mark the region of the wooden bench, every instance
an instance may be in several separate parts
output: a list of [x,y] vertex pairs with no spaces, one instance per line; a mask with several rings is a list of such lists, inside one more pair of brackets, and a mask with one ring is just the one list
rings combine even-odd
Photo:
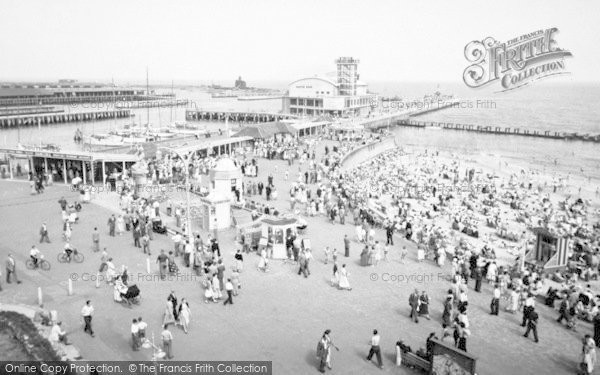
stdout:
[[413,353],[408,352],[401,354],[401,361],[402,365],[420,370],[424,372],[429,373],[431,369],[431,362],[425,359],[420,357]]

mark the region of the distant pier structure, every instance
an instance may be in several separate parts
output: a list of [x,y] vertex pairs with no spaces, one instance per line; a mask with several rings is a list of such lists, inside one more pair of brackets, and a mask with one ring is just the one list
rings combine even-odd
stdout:
[[78,82],[74,80],[61,80],[57,82],[35,82],[13,83],[0,83],[0,107],[21,106],[64,105],[68,104],[131,101],[164,99],[164,96],[156,95],[150,95],[150,93],[142,89],[95,83],[88,83]]
[[190,110],[186,110],[186,120],[191,121],[228,121],[235,122],[258,123],[278,121],[290,119],[295,119],[299,116],[289,114],[261,112],[227,111]]
[[3,116],[0,116],[0,128],[5,128],[25,126],[41,125],[85,121],[91,121],[104,120],[118,118],[124,118],[132,116],[130,109],[119,109],[117,110],[106,110],[70,113],[60,112],[61,113],[55,112],[35,114]]

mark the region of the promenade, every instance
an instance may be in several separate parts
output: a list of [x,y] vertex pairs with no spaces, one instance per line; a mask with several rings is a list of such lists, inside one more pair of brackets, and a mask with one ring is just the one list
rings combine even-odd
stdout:
[[[98,203],[86,204],[80,214],[80,223],[73,226],[72,244],[84,253],[86,258],[83,264],[58,264],[55,256],[63,248],[59,198],[64,195],[71,202],[79,196],[63,185],[50,186],[43,195],[30,196],[28,183],[0,181],[0,210],[4,219],[0,231],[0,259],[4,261],[8,252],[14,253],[22,285],[6,284],[3,278],[0,301],[10,303],[37,304],[37,286],[43,287],[45,309],[57,310],[70,339],[87,360],[111,359],[138,360],[151,359],[151,350],[131,351],[129,329],[132,319],[142,316],[149,325],[147,336],[159,335],[166,299],[171,289],[189,302],[192,314],[189,335],[173,326],[175,360],[272,360],[274,374],[317,374],[315,352],[317,342],[325,328],[331,329],[334,342],[341,350],[332,352],[332,374],[414,374],[406,367],[395,368],[395,342],[401,339],[415,350],[425,346],[425,339],[432,331],[440,335],[442,303],[449,287],[450,262],[442,269],[430,262],[417,263],[415,244],[397,238],[390,250],[389,261],[382,261],[377,267],[361,267],[358,262],[362,246],[353,240],[349,259],[343,256],[343,235],[354,238],[354,228],[349,217],[346,225],[331,224],[323,216],[307,217],[308,229],[303,237],[310,238],[314,257],[310,265],[311,274],[307,279],[297,275],[297,266],[273,260],[268,274],[257,271],[258,255],[245,255],[244,270],[240,277],[242,288],[233,305],[205,304],[199,279],[180,263],[181,278],[165,281],[146,278],[146,257],[134,246],[130,231],[119,237],[108,237],[107,219],[116,209],[114,195],[96,197]],[[592,330],[589,323],[579,323],[578,332],[569,331],[555,322],[558,313],[538,303],[540,343],[521,337],[525,330],[520,328],[521,313],[489,316],[491,287],[484,283],[482,294],[469,291],[469,317],[472,335],[467,344],[469,352],[478,358],[478,374],[505,374],[574,373],[579,359],[581,338]],[[94,281],[81,281],[85,274],[95,275],[100,263],[100,253],[91,252],[91,231],[97,226],[101,234],[101,248],[106,246],[116,266],[128,265],[131,281],[138,284],[142,297],[141,304],[130,308],[113,301],[113,289],[102,282],[97,289]],[[280,200],[268,202],[284,213],[289,211],[288,186],[298,175],[298,163],[290,167],[290,181],[284,181],[284,172],[288,167],[286,161],[258,159],[260,175],[258,179],[264,182],[272,172]],[[340,291],[330,285],[332,264],[323,264],[325,246],[338,249],[338,265],[346,263],[352,291]],[[408,296],[416,288],[427,291],[431,299],[431,320],[421,319],[417,325],[409,319]],[[371,331],[379,329],[385,369],[381,370],[365,360]],[[24,270],[24,263],[34,243],[53,265],[49,272]],[[218,233],[221,251],[229,272],[237,246],[234,242],[234,230]],[[95,339],[83,333],[80,311],[86,299],[91,299],[96,310],[94,319]],[[172,249],[170,237],[155,234],[151,247],[152,274],[157,275],[155,258],[161,248]],[[52,244],[39,244],[38,231],[43,221],[48,223]],[[400,249],[405,244],[409,250],[406,264],[400,264]],[[67,296],[67,279],[76,278],[73,296]],[[385,232],[378,230],[375,239],[385,242]],[[320,154],[328,142],[323,142],[317,147]],[[264,202],[263,198],[251,197],[255,201]]]

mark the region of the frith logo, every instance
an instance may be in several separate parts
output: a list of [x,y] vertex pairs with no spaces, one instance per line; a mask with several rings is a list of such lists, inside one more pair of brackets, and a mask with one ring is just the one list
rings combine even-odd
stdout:
[[499,81],[503,91],[510,90],[521,87],[539,79],[568,73],[565,69],[565,58],[572,56],[571,52],[558,47],[554,37],[558,31],[557,27],[544,30],[540,30],[512,39],[505,43],[501,43],[490,36],[482,41],[473,41],[466,45],[464,53],[467,60],[473,64],[466,68],[463,74],[463,79],[467,86],[474,88],[481,87],[495,81]]

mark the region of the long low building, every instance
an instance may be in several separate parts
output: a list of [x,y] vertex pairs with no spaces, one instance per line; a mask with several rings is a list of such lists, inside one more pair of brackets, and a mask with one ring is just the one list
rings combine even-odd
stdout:
[[65,184],[70,182],[74,177],[82,177],[84,184],[103,183],[104,177],[114,172],[120,173],[129,168],[138,161],[138,157],[133,154],[126,154],[77,151],[57,151],[37,149],[31,150],[26,150],[15,148],[0,148],[0,154],[4,154],[7,156],[9,173],[11,179],[16,177],[17,169],[16,165],[24,161],[27,165],[28,170],[37,173],[51,173],[57,182],[64,181]]

